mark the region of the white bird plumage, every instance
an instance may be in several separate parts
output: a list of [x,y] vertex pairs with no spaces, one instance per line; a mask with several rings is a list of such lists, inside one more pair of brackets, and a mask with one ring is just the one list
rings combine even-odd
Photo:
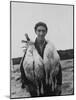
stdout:
[[[44,76],[44,66],[43,66],[43,61],[42,59],[38,53],[33,43],[28,45],[27,52],[26,52],[26,55],[24,61],[23,61],[23,67],[25,72],[25,74],[27,78],[36,84],[37,87],[37,94],[39,96],[39,93],[41,93],[41,90],[40,89],[41,87],[40,85],[42,84],[42,81]],[[39,85],[40,84],[40,85]]]
[[[38,53],[34,45],[32,44],[33,45],[29,45],[28,50],[27,48],[26,56],[24,60],[23,65],[26,76],[32,80],[34,79],[34,75],[35,73],[35,78],[42,78],[43,76],[43,61],[39,54]],[[33,64],[34,64],[34,65],[33,66]],[[33,71],[34,71],[34,72],[33,73]]]
[[54,90],[54,85],[52,75],[53,77],[53,73],[55,70],[59,71],[59,65],[60,59],[58,54],[54,46],[51,42],[48,42],[44,51],[44,59],[43,57],[44,62],[44,66],[46,74],[46,84],[52,84],[52,90]]
[[[54,46],[51,42],[48,42],[45,48],[44,52],[43,59],[41,57],[38,53],[35,47],[33,42],[29,42],[28,45],[28,46],[27,50],[26,55],[23,62],[23,66],[25,73],[26,77],[32,81],[37,83],[36,84],[38,83],[38,80],[42,81],[44,77],[46,81],[46,84],[52,84],[52,90],[54,90],[54,85],[52,76],[54,71],[57,69],[58,72],[59,70],[59,65],[60,59],[58,54]],[[46,75],[46,79],[44,75],[44,70],[45,70]]]

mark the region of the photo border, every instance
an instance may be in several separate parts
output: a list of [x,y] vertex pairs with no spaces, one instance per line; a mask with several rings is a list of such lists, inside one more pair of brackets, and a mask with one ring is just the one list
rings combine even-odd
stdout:
[[[11,19],[12,19],[12,7],[11,6],[12,6],[12,2],[15,2],[15,3],[45,4],[45,5],[61,5],[61,6],[63,5],[63,6],[73,6],[73,50],[74,50],[74,13],[75,13],[75,10],[74,9],[75,9],[75,5],[74,4],[44,3],[43,2],[31,2],[29,1],[29,2],[28,1],[10,1],[10,99],[23,99],[24,98],[24,99],[27,99],[27,98],[41,98],[40,96],[39,97],[16,97],[16,98],[11,98],[11,53],[12,53],[12,41],[11,40],[12,40],[11,34],[12,34],[12,27],[11,26],[13,25],[11,24],[12,22],[11,22]],[[74,58],[73,58],[73,94],[60,95],[60,96],[46,96],[46,97],[62,97],[62,96],[71,96],[71,95],[75,95],[75,93],[74,93]],[[75,53],[75,50],[73,54]],[[44,97],[45,97],[45,96]],[[43,97],[42,98],[43,98]]]

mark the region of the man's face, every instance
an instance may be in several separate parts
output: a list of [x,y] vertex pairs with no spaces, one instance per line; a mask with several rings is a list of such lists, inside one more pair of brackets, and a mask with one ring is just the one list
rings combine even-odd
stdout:
[[45,27],[43,26],[38,26],[36,32],[38,40],[44,40],[45,38],[45,36],[47,32]]

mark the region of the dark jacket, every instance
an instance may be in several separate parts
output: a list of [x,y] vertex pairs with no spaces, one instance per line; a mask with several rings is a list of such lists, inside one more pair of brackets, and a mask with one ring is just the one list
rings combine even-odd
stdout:
[[[23,67],[23,61],[25,57],[25,54],[24,56],[21,63],[20,69],[21,73],[22,86],[23,88],[25,83],[26,84],[30,84],[30,82],[28,83],[28,80],[25,75]],[[35,46],[35,47],[42,58],[43,58],[44,50],[47,44],[47,41],[45,41],[45,43],[43,47],[42,52],[41,51],[38,44],[37,39],[36,39],[34,44]],[[62,74],[61,65],[60,63],[59,70],[59,71],[56,77],[57,81],[57,85],[61,86],[62,84]],[[46,96],[48,91],[49,94],[50,90],[49,86],[48,86],[46,87],[45,88],[46,94],[45,92]],[[51,92],[52,95],[55,95],[55,90],[54,93]],[[54,78],[53,80],[55,80]]]

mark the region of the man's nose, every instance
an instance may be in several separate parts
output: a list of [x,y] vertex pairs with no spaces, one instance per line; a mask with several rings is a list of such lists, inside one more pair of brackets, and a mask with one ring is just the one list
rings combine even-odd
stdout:
[[42,36],[44,34],[43,31],[40,31],[40,35]]

